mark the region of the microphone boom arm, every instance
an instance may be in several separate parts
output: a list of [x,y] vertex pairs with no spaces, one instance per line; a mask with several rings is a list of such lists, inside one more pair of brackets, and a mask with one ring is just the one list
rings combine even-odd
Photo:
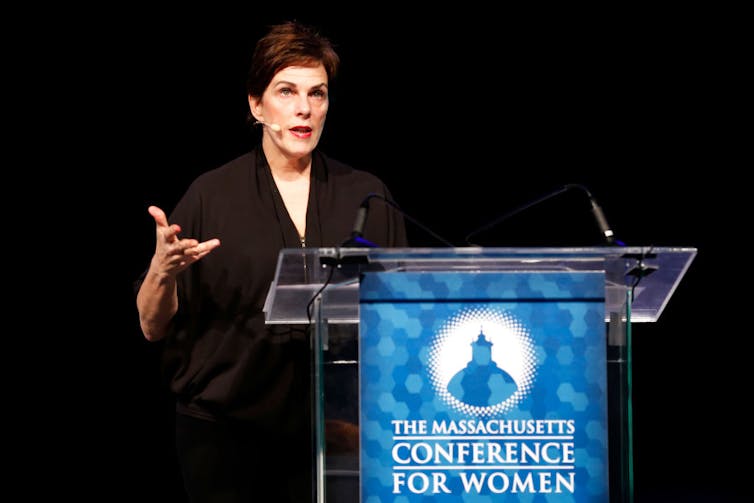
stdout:
[[578,189],[584,192],[590,200],[591,209],[598,226],[606,241],[610,245],[615,244],[615,237],[607,222],[606,218],[602,210],[589,190],[584,186],[580,184],[566,184],[560,188],[535,200],[518,207],[475,230],[465,236],[465,243],[470,246],[477,246],[470,242],[471,238],[476,235],[491,228],[513,216],[529,208],[537,205],[549,199],[572,189]]
[[376,193],[369,193],[364,199],[359,207],[351,237],[341,246],[367,246],[374,247],[375,245],[363,238],[363,232],[366,221],[369,208],[369,199],[376,198],[380,199],[400,213],[405,218],[426,232],[440,242],[449,247],[456,247],[454,245],[434,232],[426,226],[403,211],[395,202],[380,194]]
[[526,204],[520,206],[501,216],[479,228],[469,233],[465,238],[465,242],[470,246],[474,246],[470,241],[471,237],[489,229],[515,215],[533,206],[537,205],[570,189],[571,188],[567,185],[554,192],[552,192]]

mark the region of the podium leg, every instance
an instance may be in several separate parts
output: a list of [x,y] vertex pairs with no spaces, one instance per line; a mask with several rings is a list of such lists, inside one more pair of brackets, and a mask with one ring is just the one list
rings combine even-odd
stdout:
[[312,366],[312,422],[314,457],[314,479],[313,501],[319,503],[325,503],[325,440],[323,358],[323,351],[326,326],[323,322],[321,304],[322,298],[319,294],[314,300],[313,307],[314,321],[315,325],[311,342]]
[[634,503],[633,441],[632,394],[631,382],[632,378],[631,335],[630,308],[630,290],[627,294],[626,313],[610,313],[608,328],[607,360],[608,364],[608,387],[610,490],[610,503]]

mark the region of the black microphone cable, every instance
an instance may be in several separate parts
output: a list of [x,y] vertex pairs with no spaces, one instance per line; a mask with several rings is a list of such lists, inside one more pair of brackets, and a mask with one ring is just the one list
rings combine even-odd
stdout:
[[405,218],[424,231],[438,241],[449,247],[456,247],[454,245],[402,210],[397,203],[382,195],[377,193],[369,193],[362,202],[358,210],[353,230],[349,239],[342,245],[343,247],[350,246],[359,246],[376,247],[376,245],[363,238],[363,231],[366,223],[369,207],[369,199],[376,198],[380,199],[400,213]]

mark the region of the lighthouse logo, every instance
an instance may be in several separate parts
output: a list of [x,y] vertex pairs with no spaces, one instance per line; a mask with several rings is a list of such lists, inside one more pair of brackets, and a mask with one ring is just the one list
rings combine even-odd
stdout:
[[518,319],[507,311],[484,306],[466,308],[457,312],[441,326],[430,344],[428,364],[430,378],[438,396],[454,410],[471,415],[487,417],[509,411],[517,405],[530,393],[536,373],[536,360],[534,344],[530,337],[528,328]]

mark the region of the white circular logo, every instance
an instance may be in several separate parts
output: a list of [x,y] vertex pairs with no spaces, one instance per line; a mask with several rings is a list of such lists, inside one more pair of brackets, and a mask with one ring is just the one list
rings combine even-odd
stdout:
[[463,308],[441,326],[429,347],[429,375],[438,396],[453,409],[467,414],[486,417],[509,411],[524,399],[530,392],[536,372],[535,350],[527,327],[509,312],[485,306]]

